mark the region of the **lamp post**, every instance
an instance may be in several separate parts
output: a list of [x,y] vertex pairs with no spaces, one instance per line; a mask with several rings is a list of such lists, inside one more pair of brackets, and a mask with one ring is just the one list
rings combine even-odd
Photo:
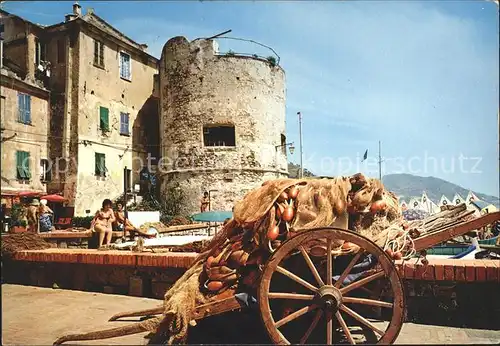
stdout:
[[293,154],[295,149],[294,143],[292,142],[288,143],[282,144],[281,145],[277,145],[275,146],[275,150],[277,150],[279,148],[285,147],[289,147],[290,154]]
[[303,178],[303,150],[302,141],[302,117],[301,112],[297,112],[297,114],[299,118],[299,128],[300,146],[300,178]]

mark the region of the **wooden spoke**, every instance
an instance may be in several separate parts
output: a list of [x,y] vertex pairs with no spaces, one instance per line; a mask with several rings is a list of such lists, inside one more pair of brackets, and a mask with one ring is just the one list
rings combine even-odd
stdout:
[[345,321],[341,315],[339,311],[337,311],[335,315],[344,332],[346,336],[346,337],[350,343],[351,344],[356,344]]
[[284,325],[297,318],[316,308],[315,304],[310,306],[307,306],[298,310],[275,323],[275,328],[279,328]]
[[353,267],[357,262],[360,257],[364,252],[364,249],[360,249],[360,250],[354,257],[346,268],[341,275],[335,284],[334,287],[339,288],[352,269]]
[[372,330],[381,336],[383,337],[384,333],[383,331],[379,329],[374,325],[363,317],[344,305],[340,305],[340,309],[348,314],[352,317]]
[[317,292],[318,288],[317,288],[301,278],[282,267],[278,266],[277,265],[276,271],[284,275],[298,283],[314,292]]
[[298,247],[300,251],[316,280],[320,287],[324,285],[324,283],[319,274],[310,257],[302,245]]
[[312,300],[314,299],[314,295],[299,294],[293,293],[284,293],[270,292],[268,295],[270,299],[284,299],[303,300]]
[[331,255],[332,249],[332,239],[328,239],[327,242],[327,271],[326,284],[328,285],[332,285],[333,268],[332,257],[332,253]]
[[393,304],[387,302],[369,299],[361,298],[347,297],[343,297],[343,303],[363,304],[364,305],[378,306],[386,308],[393,308]]
[[340,289],[341,293],[344,295],[349,292],[364,285],[381,277],[385,276],[385,274],[383,270],[381,270],[377,272],[358,281],[356,281],[350,284],[345,287]]
[[300,344],[305,344],[307,340],[312,332],[316,327],[323,313],[323,311],[322,310],[318,310],[311,324],[308,329],[304,335],[301,339],[299,343]]
[[[333,323],[332,314],[329,310],[326,315],[327,317],[326,336],[326,344],[329,345],[333,345]],[[330,252],[329,252],[330,254],[332,253]]]
[[[288,328],[303,324],[305,325],[293,341],[304,344],[313,341],[313,334],[320,333],[323,341],[331,344],[337,339],[336,332],[342,333],[342,339],[351,344],[359,343],[353,334],[352,327],[360,325],[368,334],[376,336],[374,342],[385,345],[394,343],[401,329],[404,319],[404,309],[405,303],[402,280],[394,263],[377,244],[363,236],[349,230],[332,227],[297,230],[294,236],[283,242],[270,257],[263,268],[258,289],[258,303],[265,328],[274,344],[291,344],[294,331],[282,326],[288,323]],[[316,296],[325,284],[339,290],[344,300],[337,312],[321,308],[315,303]],[[331,254],[338,241],[354,243],[358,250],[347,259],[338,272],[339,280],[333,278],[336,256]],[[389,324],[386,328],[354,311],[364,306],[369,307],[382,307],[391,315]],[[388,304],[376,295],[364,297],[364,292],[357,296],[358,291],[370,292],[372,284],[379,278],[387,278],[392,299]],[[344,284],[345,280],[355,271],[356,266],[368,253],[378,260],[378,265],[362,274],[362,277],[351,283]],[[277,298],[284,301],[302,303],[289,316],[274,316],[270,304],[275,303]],[[315,261],[306,244],[310,244],[321,240],[327,256],[321,268]],[[300,251],[307,265],[299,265],[303,272],[293,265],[292,254],[296,257]],[[291,279],[308,290],[294,292],[295,285],[286,281]],[[272,293],[274,278],[285,286],[281,289],[276,288]],[[354,325],[349,328],[346,318],[352,319]],[[323,325],[328,328],[325,337]]]

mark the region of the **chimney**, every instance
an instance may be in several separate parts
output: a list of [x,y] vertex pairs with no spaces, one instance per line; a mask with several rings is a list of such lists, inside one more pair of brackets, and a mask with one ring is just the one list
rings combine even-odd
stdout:
[[73,5],[73,14],[76,16],[81,16],[81,6],[77,3],[79,2],[75,2]]

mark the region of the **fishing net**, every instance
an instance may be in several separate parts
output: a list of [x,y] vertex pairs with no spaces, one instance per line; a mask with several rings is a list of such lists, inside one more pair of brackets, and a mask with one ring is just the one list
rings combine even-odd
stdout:
[[[317,227],[332,226],[351,229],[374,240],[379,246],[384,247],[388,242],[387,233],[381,234],[390,227],[399,229],[403,220],[397,199],[393,193],[386,191],[379,180],[365,178],[361,173],[350,177],[339,177],[331,179],[281,179],[265,182],[262,186],[251,191],[234,206],[233,219],[225,225],[203,250],[190,270],[165,295],[165,306],[177,306],[166,310],[176,311],[177,317],[170,316],[166,321],[168,327],[159,328],[168,330],[169,342],[183,340],[187,331],[185,327],[195,306],[194,301],[205,300],[230,288],[245,287],[255,290],[259,275],[258,266],[264,263],[281,243],[303,230]],[[334,246],[339,251],[345,242],[339,240]],[[183,326],[174,329],[173,324]],[[401,235],[390,233],[395,238]]]
[[10,234],[2,236],[1,243],[1,250],[2,256],[5,256],[7,258],[11,258],[16,252],[26,250],[39,250],[51,248],[51,245],[43,239],[37,234],[28,232],[21,233]]

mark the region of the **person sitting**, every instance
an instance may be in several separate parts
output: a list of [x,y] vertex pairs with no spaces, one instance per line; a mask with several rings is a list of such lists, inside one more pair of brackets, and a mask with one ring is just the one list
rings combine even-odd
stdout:
[[40,205],[38,211],[40,223],[40,232],[46,232],[53,231],[56,229],[55,228],[52,224],[52,218],[53,212],[49,206],[48,208],[47,201],[48,200],[43,199],[40,201]]
[[117,209],[115,212],[115,221],[113,224],[115,230],[119,231],[124,232],[125,237],[129,236],[134,237],[136,233],[139,235],[149,238],[152,238],[156,236],[156,234],[148,233],[143,232],[138,228],[133,225],[128,218],[125,218],[125,214],[123,210],[123,206],[122,202],[117,204]]
[[112,225],[115,220],[115,215],[112,209],[112,201],[106,198],[102,203],[102,208],[97,211],[91,223],[91,230],[92,228],[98,233],[99,239],[99,243],[98,248],[101,249],[109,247],[111,245],[112,235]]

